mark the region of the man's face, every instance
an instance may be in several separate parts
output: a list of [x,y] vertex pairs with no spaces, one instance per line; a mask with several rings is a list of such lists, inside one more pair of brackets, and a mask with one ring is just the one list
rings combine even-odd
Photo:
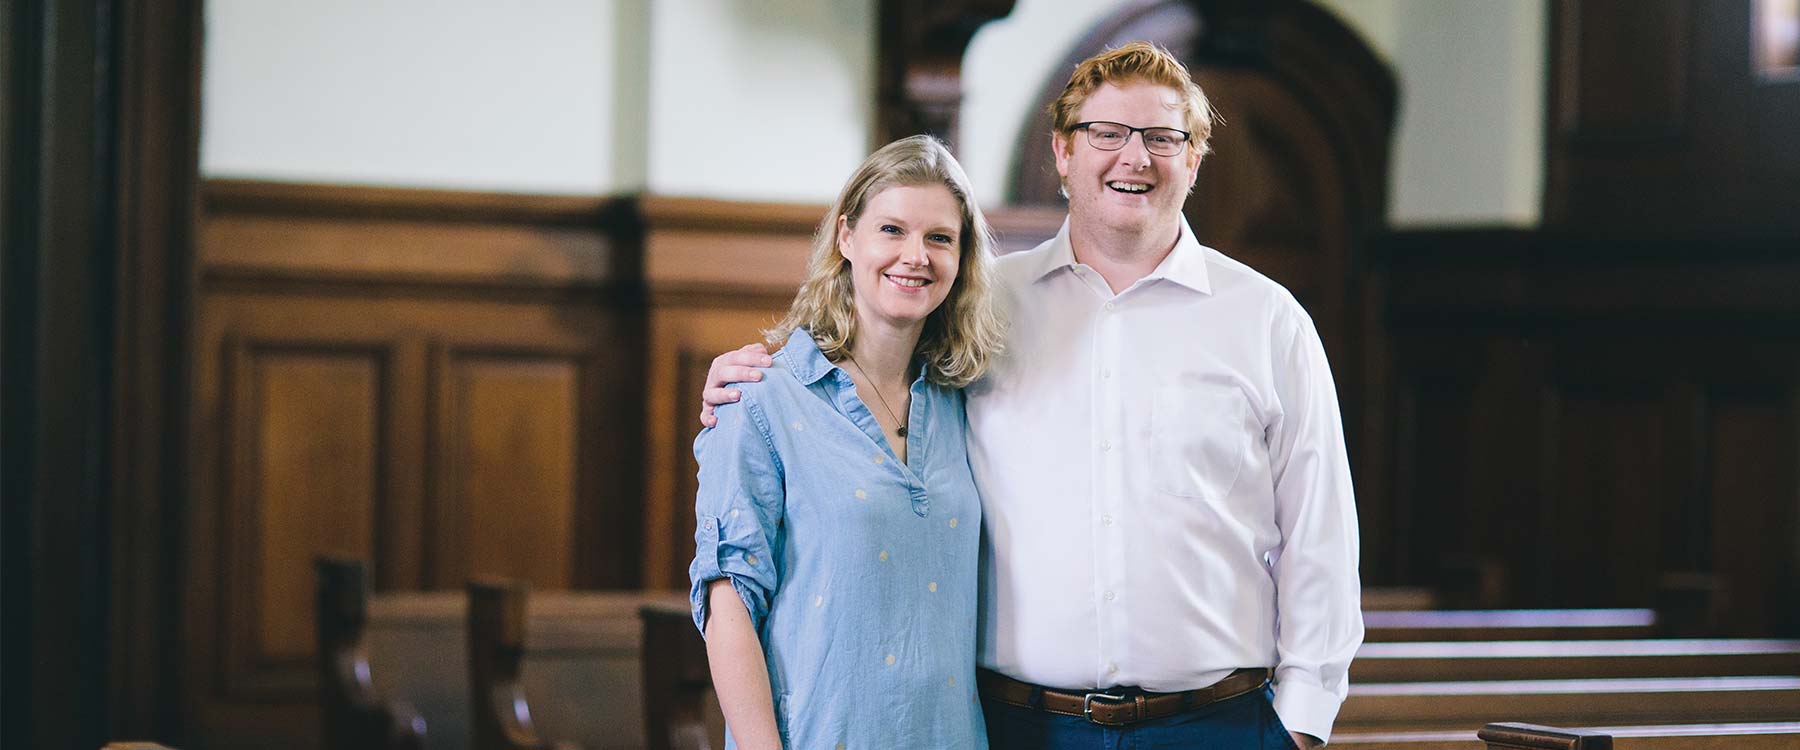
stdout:
[[[1072,229],[1090,225],[1131,233],[1167,232],[1174,227],[1196,178],[1200,155],[1194,148],[1185,148],[1174,156],[1158,156],[1145,149],[1141,133],[1132,133],[1124,147],[1113,152],[1092,148],[1083,130],[1053,135],[1057,167],[1069,197],[1069,210]],[[1110,121],[1136,128],[1163,127],[1186,130],[1180,93],[1171,87],[1129,81],[1122,86],[1107,82],[1093,92],[1082,105],[1075,122]]]

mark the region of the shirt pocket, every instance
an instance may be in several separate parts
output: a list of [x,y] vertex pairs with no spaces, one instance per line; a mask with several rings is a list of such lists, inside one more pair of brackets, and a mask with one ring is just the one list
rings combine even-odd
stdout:
[[1232,384],[1202,383],[1157,387],[1153,394],[1151,471],[1155,490],[1178,496],[1222,500],[1234,485],[1248,448],[1246,423],[1249,416],[1249,406],[1240,390]]

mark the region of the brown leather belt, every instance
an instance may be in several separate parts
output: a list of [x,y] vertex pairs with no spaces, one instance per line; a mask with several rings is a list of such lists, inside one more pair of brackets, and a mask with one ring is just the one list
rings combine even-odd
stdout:
[[1016,706],[1085,719],[1097,725],[1124,726],[1143,721],[1171,716],[1261,689],[1269,680],[1272,672],[1266,668],[1242,668],[1209,687],[1178,693],[1152,693],[1130,688],[1113,688],[1089,692],[1068,692],[1022,682],[985,669],[977,670],[978,690],[983,697]]

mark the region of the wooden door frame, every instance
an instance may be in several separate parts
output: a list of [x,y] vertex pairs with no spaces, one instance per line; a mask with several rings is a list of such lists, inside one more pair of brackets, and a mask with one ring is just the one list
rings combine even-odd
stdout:
[[186,371],[198,141],[202,12],[201,0],[18,0],[0,21],[9,44],[0,72],[3,124],[5,264],[0,271],[5,455],[0,471],[8,495],[3,516],[6,629],[0,746],[93,747],[117,736],[180,740],[180,556],[184,485]]

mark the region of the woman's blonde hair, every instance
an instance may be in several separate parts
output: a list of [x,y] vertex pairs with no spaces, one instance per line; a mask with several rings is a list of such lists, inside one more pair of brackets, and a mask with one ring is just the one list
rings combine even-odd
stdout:
[[808,278],[802,283],[784,320],[764,333],[772,345],[782,344],[795,329],[807,328],[824,355],[833,362],[842,361],[854,345],[858,331],[850,264],[837,248],[839,216],[854,228],[871,199],[889,187],[943,185],[957,201],[961,215],[959,273],[945,301],[928,315],[914,354],[922,360],[926,379],[945,387],[963,387],[980,377],[1003,345],[1004,326],[992,303],[992,232],[974,198],[965,172],[943,144],[930,136],[915,135],[892,142],[869,156],[853,174],[818,227],[813,243]]

